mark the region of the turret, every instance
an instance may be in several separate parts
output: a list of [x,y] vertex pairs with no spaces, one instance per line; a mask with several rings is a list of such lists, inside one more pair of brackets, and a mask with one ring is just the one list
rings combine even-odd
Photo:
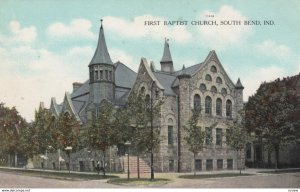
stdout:
[[192,168],[188,166],[190,165],[184,165],[183,162],[187,162],[190,161],[188,148],[185,143],[183,138],[186,137],[185,132],[183,127],[188,123],[187,120],[191,117],[189,116],[190,112],[190,82],[191,75],[187,74],[184,64],[183,67],[180,73],[177,77],[179,82],[178,99],[178,118],[179,116],[178,123],[178,147],[178,172],[182,171],[186,169],[190,169]]
[[101,25],[99,35],[98,44],[96,50],[92,59],[89,65],[90,81],[90,94],[89,99],[90,103],[99,104],[104,99],[106,99],[112,101],[114,98],[115,76],[115,67],[110,57],[106,44],[103,27],[102,24],[102,18],[101,21]]
[[235,86],[236,98],[236,109],[238,120],[242,120],[241,119],[239,112],[243,109],[243,91],[244,87],[241,82],[239,77],[238,80]]

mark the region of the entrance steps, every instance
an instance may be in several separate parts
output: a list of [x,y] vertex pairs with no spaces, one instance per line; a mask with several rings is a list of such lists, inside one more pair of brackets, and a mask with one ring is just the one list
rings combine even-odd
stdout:
[[[129,168],[130,174],[132,174],[136,175],[138,171],[137,164],[137,156],[129,156]],[[140,174],[144,174],[152,172],[151,171],[150,167],[140,156],[139,161],[139,166]],[[124,172],[127,173],[128,169],[128,158],[127,156],[123,156],[123,163],[124,161],[123,168]]]

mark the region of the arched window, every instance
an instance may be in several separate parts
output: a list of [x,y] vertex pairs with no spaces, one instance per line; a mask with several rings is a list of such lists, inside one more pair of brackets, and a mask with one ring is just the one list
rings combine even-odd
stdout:
[[212,101],[211,97],[207,96],[205,99],[205,113],[207,114],[211,114],[212,108]]
[[216,80],[217,83],[222,84],[222,79],[219,77],[217,77]]
[[141,87],[141,91],[140,89],[141,93],[145,93],[145,87],[143,87],[145,86]]
[[168,145],[173,145],[173,126],[174,128],[173,124],[173,121],[170,117],[168,120]]
[[212,92],[217,93],[217,88],[214,86],[212,86],[211,89]]
[[216,66],[212,65],[214,66],[211,66],[211,72],[216,73],[217,71],[217,70]]
[[210,81],[212,81],[212,77],[208,74],[205,76],[205,80]]
[[202,83],[200,86],[200,90],[202,91],[206,91],[206,89],[207,89],[205,84]]
[[232,117],[232,104],[231,100],[227,100],[226,103],[226,116],[228,117]]
[[199,95],[197,94],[195,94],[194,97],[194,109],[197,110],[201,110],[201,99]]
[[145,102],[147,110],[148,109],[150,109],[150,96],[148,93],[145,98]]
[[217,98],[216,103],[216,115],[222,116],[222,100],[219,98]]
[[227,94],[227,90],[224,88],[222,88],[221,92],[224,96],[225,95]]

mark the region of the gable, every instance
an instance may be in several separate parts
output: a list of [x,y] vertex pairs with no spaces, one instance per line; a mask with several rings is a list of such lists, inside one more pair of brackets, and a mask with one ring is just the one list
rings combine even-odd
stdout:
[[[211,51],[203,63],[192,75],[192,80],[196,81],[197,87],[199,88],[201,82],[206,84],[209,86],[215,86],[220,89],[217,91],[221,91],[222,88],[226,88],[228,92],[234,90],[235,86],[223,67],[216,54],[215,51]],[[212,87],[207,87],[208,91]],[[208,80],[210,75],[211,79],[212,80]]]
[[70,94],[67,91],[65,94],[64,100],[62,106],[62,110],[61,112],[63,113],[68,112],[76,117],[77,121],[81,122],[79,117],[78,114],[77,114],[72,102]]
[[145,58],[141,58],[141,60],[139,68],[136,79],[133,86],[132,90],[140,89],[138,88],[143,84],[149,91],[150,87],[147,85],[149,85],[154,81],[159,89],[164,90],[164,88],[160,82],[153,73],[150,68],[148,64],[146,59]]
[[56,101],[55,97],[52,97],[51,100],[50,108],[50,112],[51,112],[57,117],[59,115],[59,111]]

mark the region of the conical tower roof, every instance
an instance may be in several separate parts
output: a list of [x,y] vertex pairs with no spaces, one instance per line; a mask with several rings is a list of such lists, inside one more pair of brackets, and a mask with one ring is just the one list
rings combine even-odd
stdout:
[[168,40],[166,37],[164,47],[164,52],[162,58],[160,62],[162,63],[163,62],[172,62],[172,59],[169,46]]
[[237,89],[244,89],[244,87],[241,82],[239,77],[238,80],[235,86]]
[[95,64],[113,64],[113,63],[111,59],[107,48],[105,39],[104,32],[102,24],[102,18],[101,21],[101,25],[99,34],[98,43],[96,50],[92,59],[90,63],[90,65]]

